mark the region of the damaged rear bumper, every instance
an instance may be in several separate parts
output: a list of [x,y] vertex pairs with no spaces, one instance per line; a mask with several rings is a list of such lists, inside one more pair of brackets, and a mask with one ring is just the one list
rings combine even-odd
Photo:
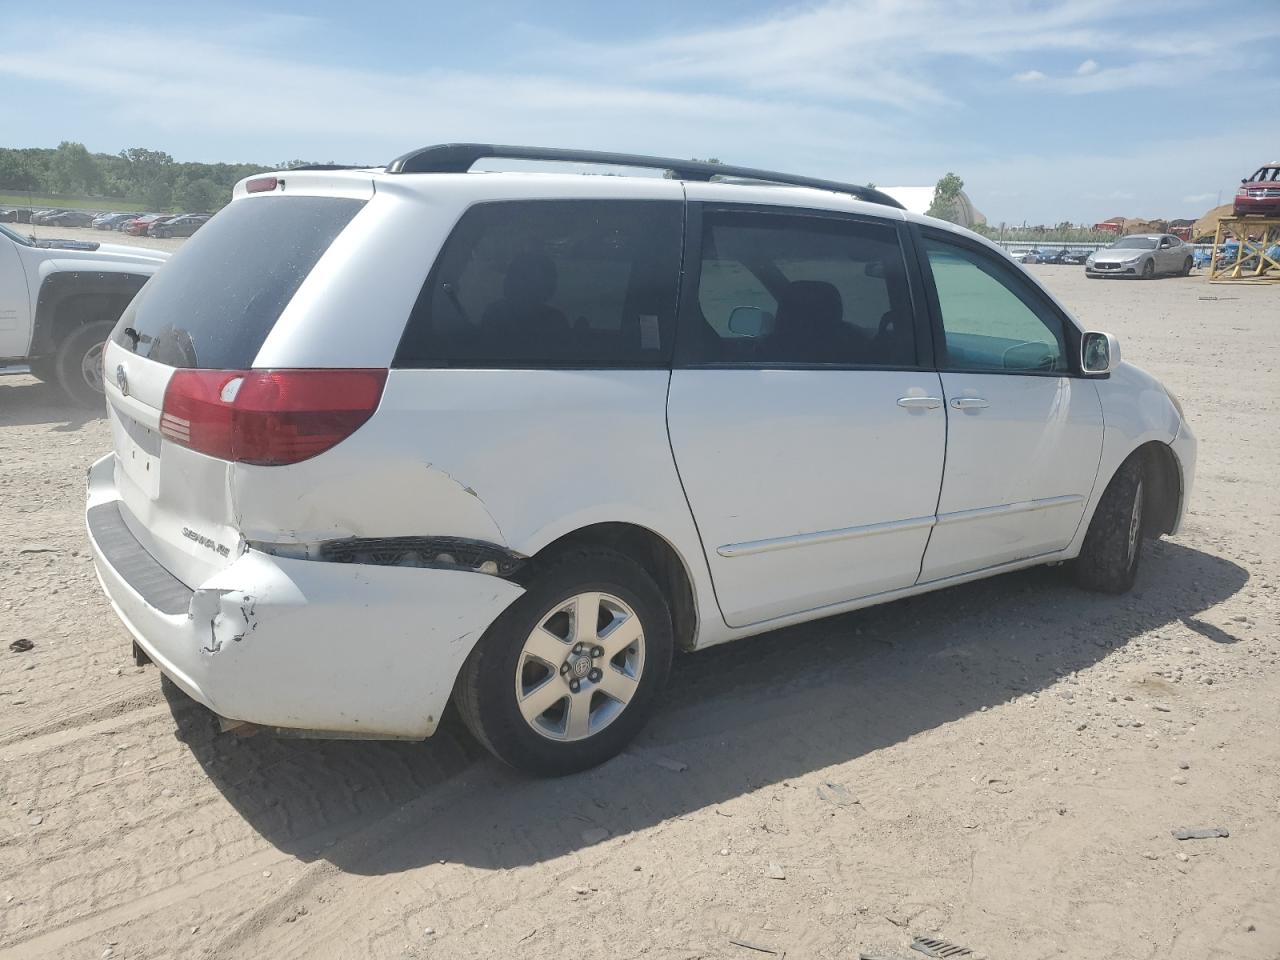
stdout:
[[152,661],[181,689],[222,717],[260,725],[354,736],[423,738],[434,732],[463,661],[488,625],[524,591],[509,581],[472,572],[288,559],[251,550],[192,590],[165,573],[121,523],[113,523],[110,511],[118,508],[111,454],[92,466],[89,479],[90,540],[99,579],[117,614]]

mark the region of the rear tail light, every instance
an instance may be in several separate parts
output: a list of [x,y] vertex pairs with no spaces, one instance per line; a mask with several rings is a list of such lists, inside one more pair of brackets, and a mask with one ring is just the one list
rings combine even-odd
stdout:
[[160,421],[160,433],[170,441],[219,459],[261,465],[293,464],[313,457],[343,441],[371,417],[380,401],[387,374],[386,369],[226,370],[179,369],[173,374],[166,389]]
[[249,193],[268,192],[276,190],[282,182],[276,177],[260,177],[248,181],[246,185],[246,191]]

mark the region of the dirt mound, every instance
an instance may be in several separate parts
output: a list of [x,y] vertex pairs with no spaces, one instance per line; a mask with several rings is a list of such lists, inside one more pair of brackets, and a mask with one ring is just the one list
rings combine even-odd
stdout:
[[1169,223],[1165,220],[1146,220],[1138,218],[1131,218],[1116,216],[1104,222],[1118,224],[1120,228],[1119,235],[1125,235],[1149,233],[1164,233],[1169,231]]
[[1125,232],[1131,234],[1162,233],[1168,232],[1169,226],[1167,220],[1150,220],[1135,219],[1125,221]]
[[1220,219],[1229,218],[1233,215],[1233,203],[1228,203],[1212,209],[1195,222],[1192,233],[1193,239],[1198,239],[1205,236],[1211,237],[1215,234]]

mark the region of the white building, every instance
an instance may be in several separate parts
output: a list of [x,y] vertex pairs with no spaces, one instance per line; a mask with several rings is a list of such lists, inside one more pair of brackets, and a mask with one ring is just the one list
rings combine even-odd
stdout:
[[[936,187],[930,186],[899,186],[895,187],[877,187],[903,205],[909,211],[919,214],[926,214],[933,200]],[[970,228],[976,224],[986,224],[986,218],[975,207],[967,195],[962,190],[959,197],[959,224]]]

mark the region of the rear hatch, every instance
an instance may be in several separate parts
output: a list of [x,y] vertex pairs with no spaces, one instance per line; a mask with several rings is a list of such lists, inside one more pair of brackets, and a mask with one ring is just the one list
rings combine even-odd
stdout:
[[[286,373],[254,371],[255,359],[279,317],[332,244],[367,202],[348,191],[342,196],[270,193],[237,198],[196,233],[145,286],[118,321],[103,356],[107,403],[116,461],[115,478],[125,522],[144,547],[171,573],[192,588],[235,560],[242,550],[231,481],[236,458],[251,462],[290,462],[250,458],[275,455],[262,443],[262,429],[248,431],[263,451],[244,458],[238,439],[246,402],[263,407],[285,395],[285,403],[332,391],[329,381],[315,381],[316,371]],[[280,426],[259,409],[258,425]],[[302,391],[286,381],[289,376],[304,378]],[[297,440],[296,424],[286,420],[284,427]]]

